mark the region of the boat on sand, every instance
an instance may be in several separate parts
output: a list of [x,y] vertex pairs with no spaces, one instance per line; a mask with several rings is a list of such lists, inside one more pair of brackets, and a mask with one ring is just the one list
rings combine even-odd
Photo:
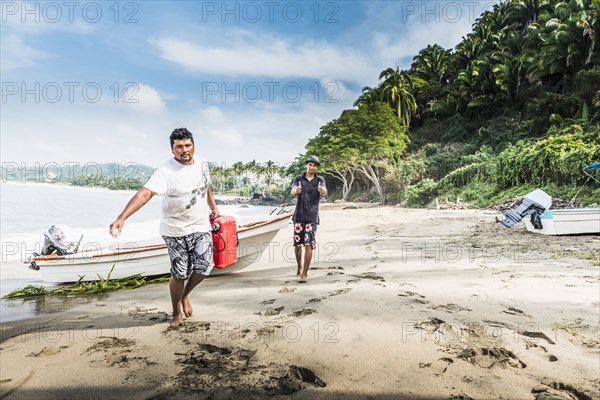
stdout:
[[[106,279],[110,273],[110,279],[120,279],[139,274],[143,276],[153,276],[169,274],[170,268],[170,262],[166,245],[157,241],[144,245],[126,244],[121,247],[100,248],[83,250],[70,254],[59,255],[55,254],[33,256],[25,262],[35,269],[39,269],[44,281],[48,283],[62,283],[79,281],[95,281]],[[238,271],[264,259],[263,255],[278,232],[288,226],[291,214],[286,214],[240,226],[237,230],[237,262],[224,268],[214,268],[210,275],[216,275]]]

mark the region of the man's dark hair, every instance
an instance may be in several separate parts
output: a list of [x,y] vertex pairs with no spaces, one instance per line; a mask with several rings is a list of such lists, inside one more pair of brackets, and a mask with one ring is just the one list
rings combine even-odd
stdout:
[[170,137],[170,141],[171,147],[173,147],[174,141],[177,140],[183,140],[190,139],[194,144],[194,141],[192,133],[186,128],[177,128],[171,133]]

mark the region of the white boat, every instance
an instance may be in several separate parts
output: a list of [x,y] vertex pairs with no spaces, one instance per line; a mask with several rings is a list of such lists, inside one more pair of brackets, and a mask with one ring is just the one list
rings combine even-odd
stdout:
[[600,208],[582,208],[580,209],[550,209],[543,212],[540,216],[540,220],[542,225],[542,229],[536,229],[531,221],[531,215],[526,216],[524,219],[525,224],[528,231],[538,233],[549,235],[597,234],[600,234]]
[[[41,273],[43,280],[48,283],[77,282],[83,275],[82,281],[95,281],[106,278],[113,267],[110,278],[119,279],[138,274],[145,276],[151,276],[168,274],[170,270],[170,262],[166,245],[158,242],[154,244],[143,245],[125,245],[119,248],[85,250],[72,254],[61,256],[54,254],[29,258],[28,263],[35,262]],[[245,225],[238,228],[237,263],[221,269],[214,268],[210,275],[215,275],[238,271],[266,258],[265,252],[278,232],[288,226],[291,214],[287,214],[267,220]]]

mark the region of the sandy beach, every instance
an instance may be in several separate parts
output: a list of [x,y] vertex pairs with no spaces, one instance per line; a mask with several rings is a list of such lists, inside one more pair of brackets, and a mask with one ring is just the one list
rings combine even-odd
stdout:
[[0,346],[0,399],[185,399],[252,399],[267,398],[324,399],[600,399],[600,276],[600,236],[552,237],[528,233],[522,223],[510,230],[495,226],[495,212],[479,210],[435,210],[324,205],[318,235],[319,246],[306,284],[298,283],[290,245],[292,229],[281,231],[259,262],[239,273],[207,279],[191,295],[195,313],[176,329],[169,328],[170,303],[167,283],[85,299],[68,299],[61,309],[34,319],[2,324]]

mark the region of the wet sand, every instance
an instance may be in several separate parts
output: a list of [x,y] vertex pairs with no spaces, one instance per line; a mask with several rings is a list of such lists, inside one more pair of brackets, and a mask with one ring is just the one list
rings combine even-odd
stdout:
[[256,264],[239,273],[207,279],[191,295],[195,313],[176,329],[168,328],[170,305],[166,283],[76,301],[69,298],[67,308],[35,319],[2,324],[0,351],[0,399],[80,399],[95,398],[168,399],[199,398],[224,399],[292,398],[301,399],[600,399],[599,271],[600,236],[552,237],[528,233],[522,224],[510,230],[495,226],[493,212],[418,210],[389,207],[343,209],[345,205],[324,206],[318,234],[319,246],[306,284],[298,284],[290,243],[291,229],[281,232]]

